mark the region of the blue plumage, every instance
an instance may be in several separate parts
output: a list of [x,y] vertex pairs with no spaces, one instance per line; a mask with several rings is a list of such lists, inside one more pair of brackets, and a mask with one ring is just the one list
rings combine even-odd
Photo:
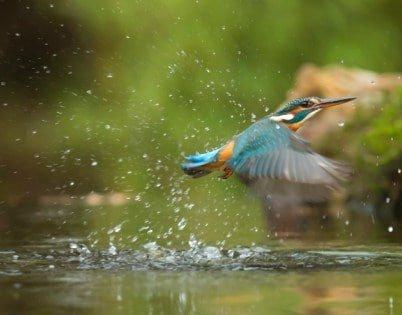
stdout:
[[217,149],[212,151],[200,154],[197,154],[186,157],[186,161],[185,162],[181,164],[181,169],[187,174],[195,178],[200,177],[204,175],[208,174],[212,171],[204,169],[203,166],[216,161],[218,153],[219,153],[219,149]]
[[186,157],[186,160],[190,162],[199,163],[205,162],[209,163],[213,161],[219,151],[219,149],[217,149],[209,152],[197,154]]
[[257,122],[248,128],[237,137],[235,141],[233,156],[227,163],[238,175],[249,180],[258,180],[262,178],[283,179],[295,182],[312,184],[319,183],[330,186],[337,186],[337,180],[346,178],[349,171],[343,164],[327,159],[311,150],[307,142],[284,126],[273,121],[268,117]]
[[232,157],[228,162],[229,165],[235,169],[240,169],[248,159],[258,157],[275,150],[279,147],[285,147],[289,145],[289,131],[285,128],[274,122],[268,118],[261,119],[263,120],[258,121],[249,127],[240,134],[238,136],[235,140],[234,152]]

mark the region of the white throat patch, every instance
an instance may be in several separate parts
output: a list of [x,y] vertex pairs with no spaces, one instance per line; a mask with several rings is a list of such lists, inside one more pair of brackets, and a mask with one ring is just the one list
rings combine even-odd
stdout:
[[270,119],[276,122],[280,122],[286,120],[291,120],[295,117],[294,116],[293,114],[285,114],[283,115],[275,116],[271,116]]

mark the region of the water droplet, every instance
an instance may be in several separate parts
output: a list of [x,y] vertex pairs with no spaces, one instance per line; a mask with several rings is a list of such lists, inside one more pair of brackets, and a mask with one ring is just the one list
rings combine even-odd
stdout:
[[196,238],[194,234],[190,234],[190,237],[188,243],[191,249],[192,247],[192,249],[197,247],[201,244],[200,243]]
[[182,230],[186,227],[187,223],[186,219],[184,218],[182,218],[178,223],[177,225],[179,230]]
[[187,202],[184,206],[186,209],[191,210],[194,206],[194,204],[188,203]]
[[143,248],[151,252],[153,252],[157,250],[158,250],[159,247],[156,242],[150,242],[145,244],[144,243]]
[[211,246],[207,246],[203,248],[203,255],[204,255],[206,259],[210,260],[214,260],[219,259],[223,256],[222,255],[220,251],[217,247]]
[[77,249],[78,245],[75,243],[70,243],[69,245],[71,249]]
[[122,226],[125,222],[124,220],[123,222],[108,230],[107,233],[109,235],[113,233],[117,233],[121,231]]
[[117,254],[117,248],[112,244],[111,243],[108,249],[108,252],[109,254],[114,256],[115,255]]
[[139,231],[139,232],[146,231],[151,227],[148,226],[144,226],[140,228]]

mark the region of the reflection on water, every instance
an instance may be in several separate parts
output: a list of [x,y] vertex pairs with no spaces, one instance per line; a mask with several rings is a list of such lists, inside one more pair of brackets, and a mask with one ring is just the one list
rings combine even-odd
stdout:
[[402,294],[402,270],[363,271],[358,273],[335,271],[274,273],[258,271],[234,272],[140,272],[70,271],[22,275],[0,279],[2,290],[0,304],[3,310],[8,312],[44,314],[48,313],[101,314],[400,314]]

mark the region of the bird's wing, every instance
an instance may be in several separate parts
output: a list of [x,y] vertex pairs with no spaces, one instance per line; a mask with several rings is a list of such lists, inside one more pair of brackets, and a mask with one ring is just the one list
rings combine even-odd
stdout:
[[266,178],[271,178],[306,184],[318,184],[330,187],[338,187],[338,181],[346,179],[350,174],[349,168],[342,163],[328,159],[318,154],[311,149],[308,142],[285,127],[267,118],[257,122],[248,128],[236,138],[232,157],[228,162],[233,169],[243,180],[246,179],[251,183]]

